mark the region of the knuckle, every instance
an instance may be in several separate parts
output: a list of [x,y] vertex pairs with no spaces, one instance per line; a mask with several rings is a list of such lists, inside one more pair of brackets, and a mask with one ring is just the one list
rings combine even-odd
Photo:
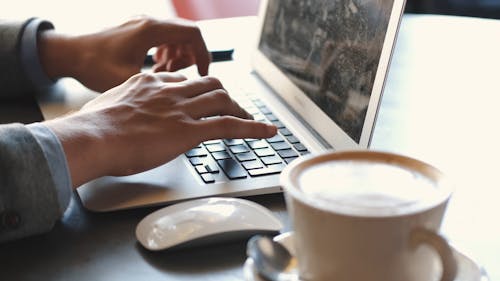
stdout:
[[180,98],[178,94],[179,90],[179,87],[175,85],[163,84],[159,87],[158,92],[160,95],[161,93],[162,98],[169,101],[169,103],[173,103],[177,102]]
[[220,104],[228,105],[232,104],[232,100],[228,93],[224,90],[223,89],[219,89],[212,92],[212,95],[214,99],[217,103],[222,103]]
[[173,99],[179,91],[180,87],[179,87],[175,85],[167,84],[162,84],[159,91],[160,92],[165,96],[163,97]]
[[156,77],[153,74],[149,73],[139,73],[134,75],[135,79],[139,81],[139,82],[150,83],[156,81]]
[[204,79],[206,81],[207,81],[208,84],[213,85],[218,88],[223,88],[221,81],[217,78],[212,76],[206,76],[201,79]]
[[180,73],[176,72],[165,72],[165,74],[164,74],[167,78],[167,82],[179,82],[186,81],[188,78],[184,75]]
[[139,16],[141,17],[137,19],[137,24],[140,29],[144,30],[148,30],[155,25],[157,21],[152,18],[148,16]]
[[184,81],[188,79],[187,76],[184,75],[180,73],[174,73],[172,74],[176,75],[176,79],[181,80],[179,81]]
[[128,21],[123,25],[126,26],[132,26],[137,29],[138,28],[143,28],[151,26],[154,22],[156,22],[152,17],[145,15],[139,15],[137,16],[136,16],[132,19]]
[[202,35],[200,28],[193,22],[185,22],[185,25],[187,29],[192,35],[199,36],[201,37]]

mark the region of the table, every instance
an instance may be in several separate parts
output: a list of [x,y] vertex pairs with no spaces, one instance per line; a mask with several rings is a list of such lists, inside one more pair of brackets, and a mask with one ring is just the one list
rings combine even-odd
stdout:
[[[498,82],[500,61],[500,21],[444,16],[406,15],[403,20],[371,148],[396,152],[419,158],[437,166],[450,175],[456,184],[456,191],[450,203],[443,227],[443,232],[455,246],[472,256],[485,266],[493,280],[500,280],[500,225],[495,221],[500,212],[498,166],[500,135],[497,124],[500,119],[500,91]],[[50,233],[0,245],[0,280],[243,280],[242,266],[245,259],[245,241],[241,241],[174,252],[151,253],[143,249],[134,238],[135,224],[156,208],[148,208],[100,214],[85,211],[78,200],[73,200],[66,214]],[[94,95],[71,80],[63,79],[51,93],[39,98],[45,118],[51,118],[64,111],[76,108]],[[241,30],[253,30],[256,18],[236,18],[207,22],[204,27],[224,29],[226,39],[245,33]],[[287,214],[281,193],[249,198],[269,208],[289,227]],[[242,42],[236,44],[235,59],[244,60],[250,45]]]

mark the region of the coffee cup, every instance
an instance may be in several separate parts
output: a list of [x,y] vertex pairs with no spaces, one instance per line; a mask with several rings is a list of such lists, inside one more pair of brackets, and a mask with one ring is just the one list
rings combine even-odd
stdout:
[[451,186],[444,174],[434,167],[421,161],[400,155],[375,151],[361,150],[359,151],[328,152],[294,161],[282,172],[280,180],[285,193],[286,203],[291,219],[300,280],[307,281],[447,281],[454,280],[457,268],[452,249],[445,239],[438,233],[452,190]]

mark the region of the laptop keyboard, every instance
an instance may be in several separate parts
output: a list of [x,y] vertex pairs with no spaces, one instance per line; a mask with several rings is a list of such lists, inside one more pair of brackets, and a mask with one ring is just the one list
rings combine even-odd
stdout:
[[205,183],[212,183],[216,182],[216,175],[220,173],[224,173],[228,179],[232,180],[276,174],[280,173],[286,166],[301,155],[309,154],[309,151],[290,130],[287,129],[283,124],[260,99],[253,97],[247,97],[238,99],[239,104],[254,116],[255,120],[274,124],[278,129],[278,134],[271,138],[265,139],[235,139],[213,140],[207,141],[190,150],[185,153],[194,169]]

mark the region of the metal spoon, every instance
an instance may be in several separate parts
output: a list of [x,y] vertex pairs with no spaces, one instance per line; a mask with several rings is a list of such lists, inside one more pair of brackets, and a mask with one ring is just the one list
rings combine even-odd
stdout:
[[295,264],[295,260],[283,245],[266,236],[256,235],[249,240],[247,244],[247,255],[253,259],[254,265],[260,276],[270,281],[287,281],[298,280],[297,270]]

